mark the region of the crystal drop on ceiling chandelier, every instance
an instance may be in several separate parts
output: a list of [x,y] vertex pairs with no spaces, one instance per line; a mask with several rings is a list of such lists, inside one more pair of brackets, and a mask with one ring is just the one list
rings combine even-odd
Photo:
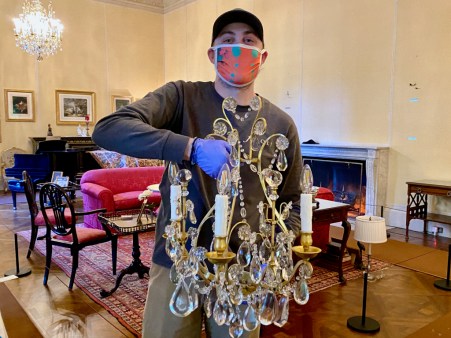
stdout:
[[19,15],[19,18],[14,18],[13,21],[15,26],[14,31],[16,39],[16,45],[27,53],[36,56],[38,61],[42,61],[44,57],[55,54],[58,50],[62,50],[61,44],[62,38],[63,26],[59,19],[54,18],[54,12],[50,1],[46,11],[39,0],[26,0],[23,6],[23,13]]

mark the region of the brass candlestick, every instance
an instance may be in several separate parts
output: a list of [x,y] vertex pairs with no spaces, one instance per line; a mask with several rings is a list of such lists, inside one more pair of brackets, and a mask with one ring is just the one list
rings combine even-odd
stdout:
[[312,240],[312,232],[302,232],[301,235],[301,245],[299,246],[295,246],[291,249],[297,256],[304,260],[309,260],[312,258],[316,257],[321,251],[321,249],[317,247],[312,246],[313,241]]
[[213,264],[226,264],[230,262],[236,255],[232,252],[227,251],[228,246],[227,245],[227,238],[225,237],[215,237],[214,240],[214,250],[216,251],[208,252],[206,254],[206,258]]

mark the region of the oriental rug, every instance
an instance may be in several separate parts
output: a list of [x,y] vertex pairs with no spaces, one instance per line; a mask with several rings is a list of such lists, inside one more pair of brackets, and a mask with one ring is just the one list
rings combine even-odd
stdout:
[[[84,248],[79,255],[79,265],[75,279],[75,284],[87,294],[92,300],[101,305],[115,317],[129,330],[137,336],[141,335],[142,318],[147,291],[148,278],[139,279],[137,274],[125,275],[119,287],[111,296],[104,298],[99,297],[101,288],[109,290],[114,286],[116,279],[112,274],[111,249],[110,243],[103,243],[98,245]],[[314,266],[314,272],[309,284],[310,294],[339,284],[338,273],[319,266]],[[132,262],[132,235],[118,237],[117,269],[118,273]],[[145,265],[150,265],[154,242],[154,231],[139,234],[140,241],[141,259]],[[54,247],[52,262],[60,267],[70,277],[72,259],[69,249]],[[345,262],[344,267],[344,276],[348,281],[362,276],[362,272],[354,268],[350,262]],[[372,263],[373,271],[388,267],[387,263],[374,259]],[[37,241],[35,249],[45,256],[45,241]],[[30,237],[30,230],[17,233],[29,241]],[[51,269],[56,269],[56,265],[52,265]]]

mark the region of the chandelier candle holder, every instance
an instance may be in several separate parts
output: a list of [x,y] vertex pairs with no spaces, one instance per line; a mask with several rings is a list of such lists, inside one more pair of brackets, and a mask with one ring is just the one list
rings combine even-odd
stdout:
[[37,61],[42,61],[44,57],[55,54],[58,50],[62,50],[61,46],[63,29],[64,27],[59,20],[54,18],[54,12],[50,1],[47,11],[39,0],[26,0],[23,6],[23,13],[19,15],[19,18],[13,18],[14,26],[14,30],[16,41],[16,45],[27,53],[36,56]]
[[317,208],[319,204],[315,200],[315,196],[317,191],[313,185],[313,174],[309,165],[305,164],[303,168],[301,178],[301,189],[302,193],[300,197],[301,209],[301,223],[302,227],[301,238],[301,246],[297,246],[293,248],[293,252],[299,257],[303,259],[308,259],[313,258],[321,252],[322,249],[312,246],[312,223],[313,209]]
[[[224,164],[217,179],[217,193],[214,205],[197,225],[186,230],[186,218],[193,224],[197,224],[193,202],[187,198],[191,172],[186,169],[179,170],[177,164],[169,163],[168,173],[171,184],[171,223],[165,227],[166,251],[173,262],[170,272],[170,279],[176,286],[168,307],[175,316],[186,317],[200,305],[202,299],[205,313],[208,318],[212,317],[218,325],[228,325],[230,337],[239,337],[245,331],[252,331],[261,324],[282,326],[288,321],[290,297],[301,305],[308,303],[310,293],[307,282],[314,271],[309,259],[317,255],[321,250],[312,246],[312,195],[303,193],[301,197],[301,246],[292,246],[296,235],[284,225],[292,207],[292,202],[284,202],[277,206],[278,190],[283,178],[281,173],[288,168],[285,152],[289,145],[288,139],[283,134],[274,134],[264,138],[266,131],[266,119],[259,117],[262,101],[257,95],[250,104],[257,113],[249,137],[241,142],[238,130],[234,128],[227,117],[226,110],[233,112],[237,102],[231,97],[224,99],[222,106],[224,118],[219,118],[213,122],[213,133],[206,138],[226,140],[232,147],[229,163]],[[246,218],[247,214],[240,172],[241,165],[247,165],[258,177],[265,199],[257,204],[258,220],[258,231],[253,231]],[[214,237],[210,249],[197,245],[198,235],[209,218],[214,218],[213,229]],[[273,151],[273,160],[263,169],[262,153],[264,149]],[[241,243],[235,253],[230,250],[230,239],[236,232]],[[295,265],[292,257],[293,252],[301,258]],[[239,214],[240,221],[233,223],[234,214]],[[250,143],[247,149],[242,145],[246,142]],[[210,271],[207,262],[214,267]],[[302,181],[300,185],[309,185]]]

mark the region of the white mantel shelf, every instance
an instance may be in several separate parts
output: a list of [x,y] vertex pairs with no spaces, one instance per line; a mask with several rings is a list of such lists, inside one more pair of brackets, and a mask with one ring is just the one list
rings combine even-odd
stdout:
[[389,146],[348,144],[301,144],[301,152],[303,157],[324,158],[331,158],[341,160],[359,160],[365,162],[366,178],[367,178],[366,187],[366,214],[371,215],[380,215],[381,211],[381,207],[385,206],[387,188],[388,162],[388,158]]
[[365,160],[368,158],[375,158],[380,151],[384,152],[388,152],[389,148],[388,146],[369,145],[341,144],[301,144],[301,152],[303,156],[307,156],[343,159],[352,159]]

